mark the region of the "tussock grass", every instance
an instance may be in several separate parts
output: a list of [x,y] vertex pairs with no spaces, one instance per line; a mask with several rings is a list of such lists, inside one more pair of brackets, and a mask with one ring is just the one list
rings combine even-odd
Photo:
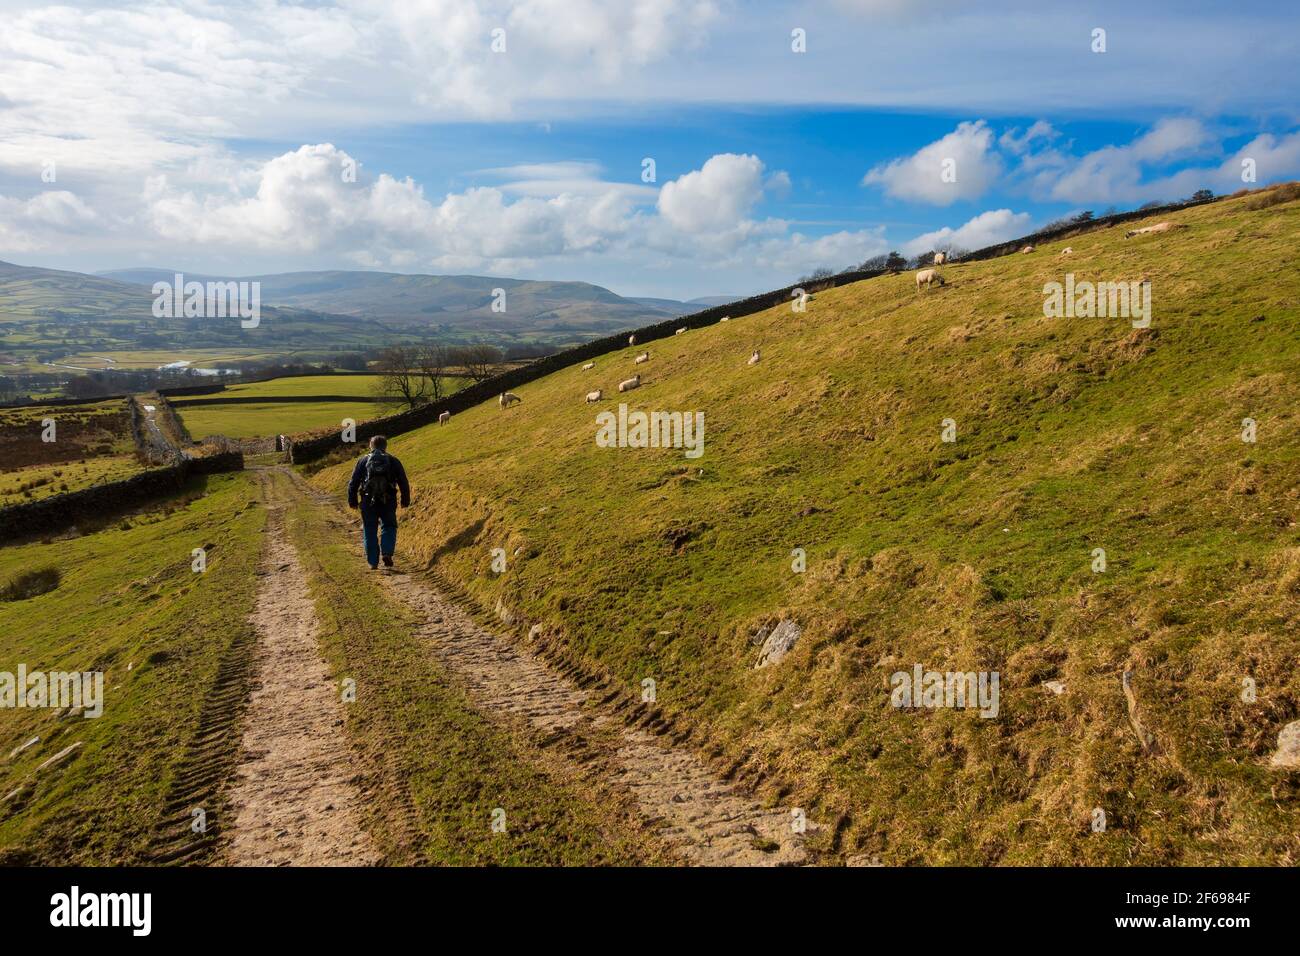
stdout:
[[[486,607],[500,605],[545,628],[565,654],[638,690],[642,678],[655,678],[660,706],[696,728],[696,740],[745,781],[821,820],[823,850],[877,855],[887,863],[1293,864],[1300,859],[1300,779],[1265,766],[1281,726],[1300,715],[1300,533],[1295,522],[1300,501],[1300,273],[1283,268],[1300,233],[1300,206],[1248,209],[1249,195],[1166,215],[1190,228],[1125,241],[1128,224],[1079,235],[1033,253],[946,267],[947,287],[918,293],[910,273],[819,292],[803,314],[784,307],[651,344],[641,390],[618,397],[636,347],[518,388],[524,404],[503,412],[493,402],[391,441],[415,487],[398,550],[436,567]],[[905,711],[889,707],[889,674],[918,663],[937,670],[999,670],[1002,710],[992,721],[964,711]],[[624,400],[634,409],[705,411],[706,454],[690,462],[677,449],[598,449],[594,414]],[[1042,287],[1070,270],[1078,280],[1153,281],[1154,323],[1144,331],[1121,319],[1044,319]],[[756,671],[751,634],[780,615],[798,619],[805,634],[782,664]],[[1131,731],[1120,676],[1126,669],[1158,751],[1145,754]],[[351,471],[346,462],[321,469],[311,480],[337,491]],[[491,572],[492,548],[506,549],[507,572]],[[940,441],[942,419],[957,421],[957,442]],[[791,571],[792,549],[806,549],[807,572]],[[1246,417],[1258,422],[1258,442],[1240,440]],[[1090,570],[1096,547],[1107,550],[1107,572]],[[600,386],[608,400],[585,407],[582,396]],[[1095,807],[1107,813],[1105,833],[1090,827]],[[1257,701],[1242,700],[1243,679],[1256,682]],[[1060,697],[1041,684],[1064,681]]]
[[48,567],[39,569],[19,572],[0,587],[0,601],[23,601],[47,593],[58,587],[61,579],[61,573],[57,567]]

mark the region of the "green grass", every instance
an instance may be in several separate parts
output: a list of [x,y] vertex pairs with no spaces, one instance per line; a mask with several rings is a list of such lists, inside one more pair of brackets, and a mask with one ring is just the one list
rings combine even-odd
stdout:
[[[192,501],[175,500],[94,535],[0,549],[0,587],[34,569],[57,568],[62,578],[55,589],[24,600],[0,602],[0,671],[15,673],[20,662],[30,670],[103,671],[105,688],[103,716],[93,719],[42,709],[0,710],[0,797],[22,786],[20,796],[0,803],[0,860],[25,863],[99,865],[141,862],[180,762],[195,735],[200,709],[223,654],[234,640],[248,637],[264,517],[253,485],[244,474],[209,478],[206,495]],[[38,773],[39,764],[77,741],[85,744],[64,763]],[[191,550],[208,549],[207,572],[193,572]],[[9,752],[35,735],[41,741],[13,759]]]
[[[322,375],[289,376],[258,382],[230,385],[222,394],[240,397],[257,397],[318,396],[322,395],[367,398],[378,397],[377,387],[382,376],[365,374],[326,374]],[[443,394],[451,394],[463,386],[467,380],[462,378],[442,378]]]
[[[120,400],[79,405],[20,407],[0,410],[0,507],[124,478],[139,471],[126,403]],[[45,424],[51,419],[54,424],[51,432]],[[54,440],[44,441],[48,433]]]
[[371,403],[341,402],[305,402],[301,403],[277,403],[225,404],[179,407],[176,411],[195,440],[205,436],[220,435],[230,438],[254,438],[307,431],[329,427],[340,427],[344,417],[360,422],[383,415],[383,406]]
[[95,485],[122,480],[142,471],[142,467],[134,455],[118,455],[91,458],[84,461],[31,466],[14,471],[0,472],[0,507],[38,500],[51,496],[81,490]]
[[288,376],[261,382],[231,385],[222,393],[240,397],[332,395],[365,398],[374,397],[376,384],[381,377],[374,375],[327,374],[323,375]]
[[[415,487],[399,550],[436,567],[489,608],[499,600],[559,635],[567,654],[636,688],[653,676],[660,706],[692,723],[739,775],[823,821],[824,850],[872,853],[891,863],[1294,864],[1300,856],[1300,779],[1265,766],[1282,725],[1300,715],[1300,534],[1296,527],[1300,420],[1300,273],[1283,267],[1300,233],[1300,203],[1253,211],[1234,199],[1168,216],[1191,228],[1125,241],[1123,226],[1075,236],[1034,253],[945,268],[948,287],[918,293],[910,273],[820,292],[802,314],[785,307],[653,343],[641,390],[617,397],[615,384],[633,373],[631,348],[516,389],[524,404],[503,412],[493,402],[392,441]],[[917,663],[939,670],[999,670],[1001,715],[891,709],[889,675]],[[672,449],[598,449],[595,415],[623,397],[633,409],[705,412],[706,453],[695,461]],[[1045,319],[1042,288],[1069,270],[1080,280],[1153,280],[1153,328],[1135,331],[1125,319]],[[749,635],[784,614],[806,627],[800,642],[782,664],[756,671]],[[1129,731],[1119,674],[1127,669],[1161,752],[1145,756]],[[312,480],[337,491],[351,465],[323,469]],[[506,574],[491,573],[492,548],[510,555]],[[1245,417],[1259,422],[1257,444],[1239,439]],[[1105,548],[1109,570],[1093,574],[1091,550]],[[943,419],[957,421],[957,442],[941,442]],[[1107,811],[1107,831],[1090,830],[1093,808]],[[794,548],[807,550],[807,572],[791,570]],[[1243,679],[1256,681],[1258,701],[1241,701]],[[599,386],[607,400],[587,407],[582,396]],[[1056,678],[1068,687],[1059,698],[1041,685]]]
[[[357,701],[347,707],[346,731],[356,751],[365,755],[368,826],[392,862],[450,865],[558,865],[629,864],[664,860],[646,832],[629,830],[593,792],[588,784],[546,776],[528,742],[506,725],[492,723],[471,705],[460,685],[432,659],[410,611],[395,602],[360,560],[357,538],[327,524],[322,510],[302,499],[292,513],[291,532],[310,581],[321,626],[321,647],[336,676],[354,675],[358,683]],[[404,846],[390,824],[407,800],[415,812],[415,845]],[[506,833],[494,833],[490,827],[494,808],[506,810]]]

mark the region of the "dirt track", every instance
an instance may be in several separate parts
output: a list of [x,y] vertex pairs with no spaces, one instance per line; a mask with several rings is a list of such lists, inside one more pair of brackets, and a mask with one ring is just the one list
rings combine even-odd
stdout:
[[[549,749],[564,752],[577,773],[600,773],[601,784],[631,795],[641,817],[686,861],[700,865],[798,865],[807,861],[803,833],[796,833],[790,808],[765,808],[721,779],[690,751],[625,723],[596,703],[594,695],[558,674],[520,644],[478,623],[471,614],[440,592],[432,578],[398,572],[383,577],[394,596],[417,612],[432,654],[463,681],[475,705],[490,716],[526,721],[539,739],[572,738],[577,745]],[[295,487],[322,506],[335,511],[340,503],[295,476]]]
[[255,626],[258,631],[255,685],[250,697],[239,766],[228,796],[233,823],[224,861],[232,865],[367,865],[379,859],[359,821],[357,788],[350,776],[351,756],[342,733],[342,703],[317,646],[317,624],[305,574],[284,529],[284,505],[270,502]]

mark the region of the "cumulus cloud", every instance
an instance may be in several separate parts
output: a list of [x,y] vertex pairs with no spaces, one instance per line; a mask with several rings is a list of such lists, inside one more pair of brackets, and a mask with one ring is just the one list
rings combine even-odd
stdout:
[[931,250],[951,247],[971,251],[1013,239],[1030,231],[1031,217],[1028,213],[1014,213],[1010,209],[1002,208],[981,213],[955,229],[947,227],[923,234],[904,244],[903,251],[909,255],[914,255]]
[[709,159],[702,167],[665,184],[659,193],[658,208],[664,219],[683,232],[690,233],[722,232],[733,228],[745,219],[762,196],[764,164],[755,155],[719,154]]
[[22,252],[45,249],[66,238],[68,234],[93,225],[98,215],[80,198],[67,190],[50,190],[41,192],[26,200],[0,196],[0,248]]
[[954,131],[923,147],[914,154],[875,167],[865,175],[862,181],[864,185],[880,185],[891,197],[947,206],[958,200],[979,198],[993,185],[1004,169],[1002,161],[994,148],[993,133],[984,120],[960,123]]

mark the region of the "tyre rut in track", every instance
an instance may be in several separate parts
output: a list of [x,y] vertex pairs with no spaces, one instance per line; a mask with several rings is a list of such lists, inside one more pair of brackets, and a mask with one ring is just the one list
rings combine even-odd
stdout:
[[[700,865],[799,865],[809,862],[803,834],[794,831],[790,809],[768,808],[722,779],[686,747],[671,745],[644,726],[628,726],[592,693],[554,670],[509,639],[480,624],[457,603],[445,597],[431,578],[400,573],[384,575],[383,581],[397,598],[416,612],[433,656],[461,679],[475,704],[484,712],[525,722],[539,739],[549,742],[548,751],[572,762],[578,774],[600,773],[606,786],[631,795],[637,813],[655,826],[655,832],[685,861]],[[298,488],[322,505],[339,503],[295,475]]]
[[[258,634],[255,657],[256,681],[248,702],[240,760],[226,796],[228,827],[222,862],[232,865],[365,865],[377,862],[380,855],[361,824],[360,799],[352,757],[342,730],[342,705],[317,644],[318,626],[305,572],[285,529],[285,506],[273,498],[268,507],[267,535],[257,607],[253,618]],[[259,476],[266,491],[270,476]]]

